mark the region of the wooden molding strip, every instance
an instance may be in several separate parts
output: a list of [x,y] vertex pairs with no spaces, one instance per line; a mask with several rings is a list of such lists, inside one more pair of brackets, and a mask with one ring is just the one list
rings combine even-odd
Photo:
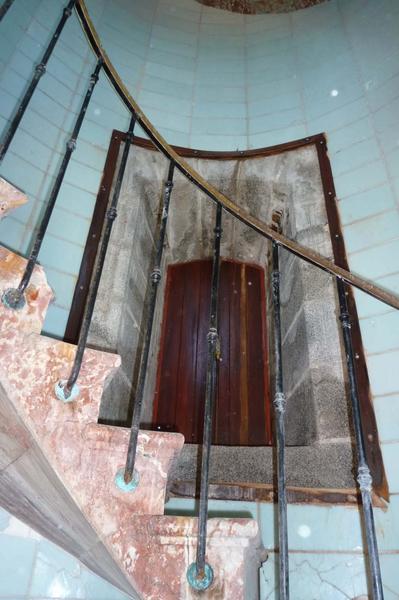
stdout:
[[[309,504],[332,505],[342,504],[343,505],[361,505],[361,499],[359,491],[353,488],[334,489],[324,488],[315,488],[287,486],[287,501],[291,504]],[[259,501],[266,502],[277,502],[277,492],[274,484],[242,483],[235,483],[220,482],[209,484],[209,499],[216,499],[253,502]],[[186,497],[197,498],[196,483],[193,481],[180,481],[173,483],[169,491],[171,497]],[[386,510],[388,507],[387,503],[377,495],[373,493],[373,506]]]

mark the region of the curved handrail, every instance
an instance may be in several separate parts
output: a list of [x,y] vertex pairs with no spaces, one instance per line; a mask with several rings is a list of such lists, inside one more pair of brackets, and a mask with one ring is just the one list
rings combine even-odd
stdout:
[[175,151],[155,128],[141,110],[120,78],[102,45],[98,34],[90,17],[84,0],[77,0],[75,7],[80,21],[92,49],[97,57],[103,59],[103,68],[115,90],[129,111],[135,113],[137,121],[157,148],[168,158],[173,161],[177,169],[198,188],[214,201],[220,204],[232,215],[262,235],[275,242],[297,256],[348,283],[394,308],[399,309],[399,297],[383,289],[371,282],[346,270],[318,253],[284,236],[244,210],[210,184]]

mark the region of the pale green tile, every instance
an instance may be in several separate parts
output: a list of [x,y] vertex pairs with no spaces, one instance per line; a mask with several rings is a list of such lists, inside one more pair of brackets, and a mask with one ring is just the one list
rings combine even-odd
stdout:
[[333,175],[338,175],[352,170],[364,164],[372,162],[380,158],[381,154],[380,148],[375,138],[374,137],[355,143],[347,148],[342,149],[333,154],[330,155],[332,165]]
[[344,234],[346,249],[349,254],[380,244],[395,238],[399,237],[399,214],[397,210],[393,210],[367,218],[367,219],[350,224],[345,227]]
[[3,533],[0,537],[0,597],[9,596],[25,597],[27,595],[36,551],[36,540],[27,538],[15,537]]
[[48,598],[77,599],[86,599],[84,587],[81,580],[81,566],[79,561],[50,542],[43,539],[38,544],[38,550],[35,562],[30,588],[30,593],[33,598],[39,598],[44,597]]
[[372,393],[375,395],[396,394],[399,392],[399,372],[398,368],[399,360],[399,351],[393,351],[388,353],[371,355],[367,357],[367,363]]
[[366,165],[363,165],[347,173],[335,177],[335,186],[338,197],[341,199],[351,195],[360,193],[362,191],[370,189],[386,182],[387,178],[387,174],[384,162],[381,160],[376,160]]
[[128,600],[128,596],[107,582],[86,569],[82,569],[81,583],[85,592],[84,600]]
[[48,335],[56,338],[63,339],[65,333],[65,329],[68,321],[69,315],[69,310],[57,306],[53,304],[51,304],[48,309],[42,331],[43,334]]
[[[368,590],[366,572],[363,556],[358,554],[342,554],[296,553],[290,555],[290,597],[296,600],[348,600],[366,594]],[[261,570],[260,579],[262,600],[278,600],[278,572],[277,568],[278,556],[271,554]]]
[[399,349],[399,311],[395,310],[382,314],[361,319],[360,324],[363,342],[365,349],[368,354],[375,353],[386,352],[392,349]]
[[[355,289],[355,295],[359,318],[381,314],[390,311],[391,307],[367,294]],[[390,291],[399,296],[399,273],[386,276],[376,280],[376,284],[384,290]]]
[[[355,194],[343,199],[339,200],[338,205],[342,223],[345,225],[357,220],[364,219],[370,216],[384,211],[396,207],[395,201],[390,185],[386,184],[378,187]],[[345,237],[346,227],[344,227],[344,235]]]
[[5,510],[1,508],[0,509],[0,532],[3,532],[8,526],[10,521],[11,515]]
[[399,471],[398,467],[399,447],[399,443],[383,443],[381,446],[382,454],[389,487],[391,493],[399,494]]
[[369,279],[373,279],[396,273],[398,268],[397,259],[399,251],[399,240],[394,241],[378,246],[363,250],[349,256],[349,262],[351,270]]
[[[378,396],[374,398],[373,405],[376,416],[380,441],[385,442],[399,441],[399,395],[390,395],[388,396]],[[399,521],[399,497],[398,497],[394,506],[395,506],[397,513],[397,518]],[[386,532],[390,532],[388,528]]]

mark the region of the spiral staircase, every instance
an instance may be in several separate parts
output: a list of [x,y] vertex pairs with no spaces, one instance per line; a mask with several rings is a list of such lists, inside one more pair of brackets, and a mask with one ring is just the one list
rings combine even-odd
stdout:
[[[1,386],[0,405],[1,469],[0,502],[3,507],[78,558],[92,570],[134,598],[158,599],[195,598],[197,593],[192,591],[186,579],[187,568],[194,558],[197,529],[197,518],[163,516],[168,474],[185,441],[180,434],[140,431],[136,469],[140,475],[140,485],[134,493],[123,492],[114,483],[117,472],[124,465],[129,435],[128,429],[97,424],[102,388],[120,364],[118,355],[87,349],[80,377],[81,395],[77,401],[65,403],[59,401],[54,394],[54,383],[68,375],[76,347],[40,334],[52,293],[42,267],[36,266],[26,294],[27,303],[17,312],[0,305],[0,376]],[[212,563],[215,574],[214,585],[204,594],[205,598],[257,598],[257,573],[261,555],[257,522],[249,519],[210,519],[208,526],[208,558]],[[0,251],[0,285],[2,290],[16,286],[26,265],[26,260],[2,247]],[[0,194],[2,216],[28,200],[11,185],[1,179]]]
[[[37,261],[41,243],[99,72],[102,68],[131,115],[131,129],[138,122],[156,147],[170,160],[171,171],[175,167],[216,204],[221,215],[222,209],[272,241],[277,267],[273,284],[278,306],[278,246],[337,277],[344,339],[350,376],[354,370],[350,336],[350,323],[344,285],[350,284],[398,309],[398,298],[288,238],[250,215],[210,185],[179,156],[153,127],[132,98],[105,53],[82,0],[71,0],[64,11],[63,16],[2,143],[0,160],[4,156],[65,23],[75,8],[90,45],[98,61],[57,178],[29,259],[0,247],[0,367],[0,505],[81,560],[85,565],[133,598],[155,600],[202,598],[224,600],[256,599],[258,595],[258,568],[267,557],[261,547],[257,522],[251,519],[207,518],[207,477],[205,468],[204,496],[201,491],[200,524],[204,525],[207,564],[212,565],[213,577],[202,590],[187,575],[189,566],[195,564],[199,527],[197,518],[164,516],[169,474],[178,458],[185,439],[179,434],[139,430],[134,441],[134,459],[130,469],[140,483],[134,488],[123,484],[126,455],[130,457],[132,434],[129,429],[98,424],[99,407],[103,389],[120,365],[118,355],[85,348],[91,315],[89,299],[85,315],[86,335],[80,335],[78,347],[42,335],[41,330],[52,295],[44,270]],[[276,420],[278,424],[277,448],[279,453],[280,579],[281,598],[288,599],[288,557],[284,471],[284,394],[281,385],[275,395]],[[371,503],[372,482],[364,454],[360,418],[355,427],[358,455],[358,482],[362,497],[375,598],[382,598],[378,591],[381,587]],[[4,179],[0,179],[0,219],[28,201],[25,195]],[[215,359],[212,353],[218,337],[216,327],[211,327],[209,335],[211,366],[215,371]],[[74,381],[69,388],[70,374],[76,366],[79,379],[79,394],[72,393]],[[355,379],[350,381],[354,415],[358,417]],[[116,215],[116,207],[111,205],[104,228],[109,230]],[[151,278],[155,289],[160,277],[160,261]],[[93,306],[98,288],[98,280],[91,283]],[[60,381],[66,383],[63,400],[58,387]],[[209,454],[210,442],[204,438],[204,451]],[[158,246],[162,257],[162,238]],[[282,353],[277,343],[276,354]]]

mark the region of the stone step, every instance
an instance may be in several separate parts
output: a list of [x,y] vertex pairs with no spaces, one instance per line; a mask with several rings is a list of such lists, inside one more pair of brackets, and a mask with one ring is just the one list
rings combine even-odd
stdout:
[[35,334],[22,332],[3,322],[0,340],[0,378],[1,384],[0,421],[0,502],[9,511],[76,556],[96,572],[129,593],[133,593],[132,585],[128,582],[124,567],[103,540],[117,532],[136,515],[163,515],[168,472],[184,441],[181,435],[152,432],[140,432],[138,446],[137,469],[140,474],[140,485],[134,493],[123,492],[114,483],[116,473],[125,463],[129,434],[129,430],[97,424],[98,411],[104,382],[120,364],[119,356],[90,349],[86,350],[79,381],[80,395],[74,402],[64,403],[57,399],[54,392],[55,383],[68,375],[75,349],[71,345]]
[[207,561],[212,567],[214,578],[212,585],[204,592],[193,591],[187,580],[187,569],[195,560],[198,522],[196,518],[163,516],[135,518],[127,523],[121,533],[111,536],[108,541],[113,547],[117,547],[127,571],[143,598],[154,600],[193,600],[200,597],[204,599],[237,600],[255,600],[259,598],[258,573],[260,565],[266,558],[265,551],[261,549],[260,537],[257,522],[251,519],[239,518],[212,518],[208,520],[207,533]]
[[[0,301],[0,325],[3,336],[8,328],[12,330],[18,329],[25,332],[40,333],[45,319],[48,307],[53,298],[53,293],[47,282],[43,267],[36,265],[33,271],[30,282],[25,292],[25,298],[26,302],[24,306],[17,310],[8,308]],[[5,291],[11,288],[16,288],[19,284],[27,263],[26,259],[0,245],[0,297],[2,298]]]
[[[75,556],[95,572],[133,597],[151,600],[193,599],[199,596],[189,588],[186,575],[189,565],[194,561],[198,521],[194,518],[163,516],[169,471],[174,467],[184,442],[183,435],[140,430],[136,466],[140,483],[134,491],[126,492],[115,485],[115,475],[124,467],[130,433],[129,429],[97,424],[99,407],[104,385],[120,365],[120,358],[115,354],[86,349],[79,378],[79,396],[72,402],[62,402],[56,398],[55,387],[58,381],[68,377],[77,347],[35,333],[32,329],[38,329],[40,310],[33,313],[3,309],[0,331],[0,505]],[[215,519],[209,521],[207,559],[214,570],[214,581],[209,589],[200,595],[204,598],[255,600],[258,596],[259,536],[257,522],[246,519]],[[20,258],[12,254],[6,256],[21,265]],[[39,292],[47,288],[39,284]]]
[[14,210],[28,202],[28,198],[23,192],[6,180],[0,176],[0,220],[7,216],[10,212]]

